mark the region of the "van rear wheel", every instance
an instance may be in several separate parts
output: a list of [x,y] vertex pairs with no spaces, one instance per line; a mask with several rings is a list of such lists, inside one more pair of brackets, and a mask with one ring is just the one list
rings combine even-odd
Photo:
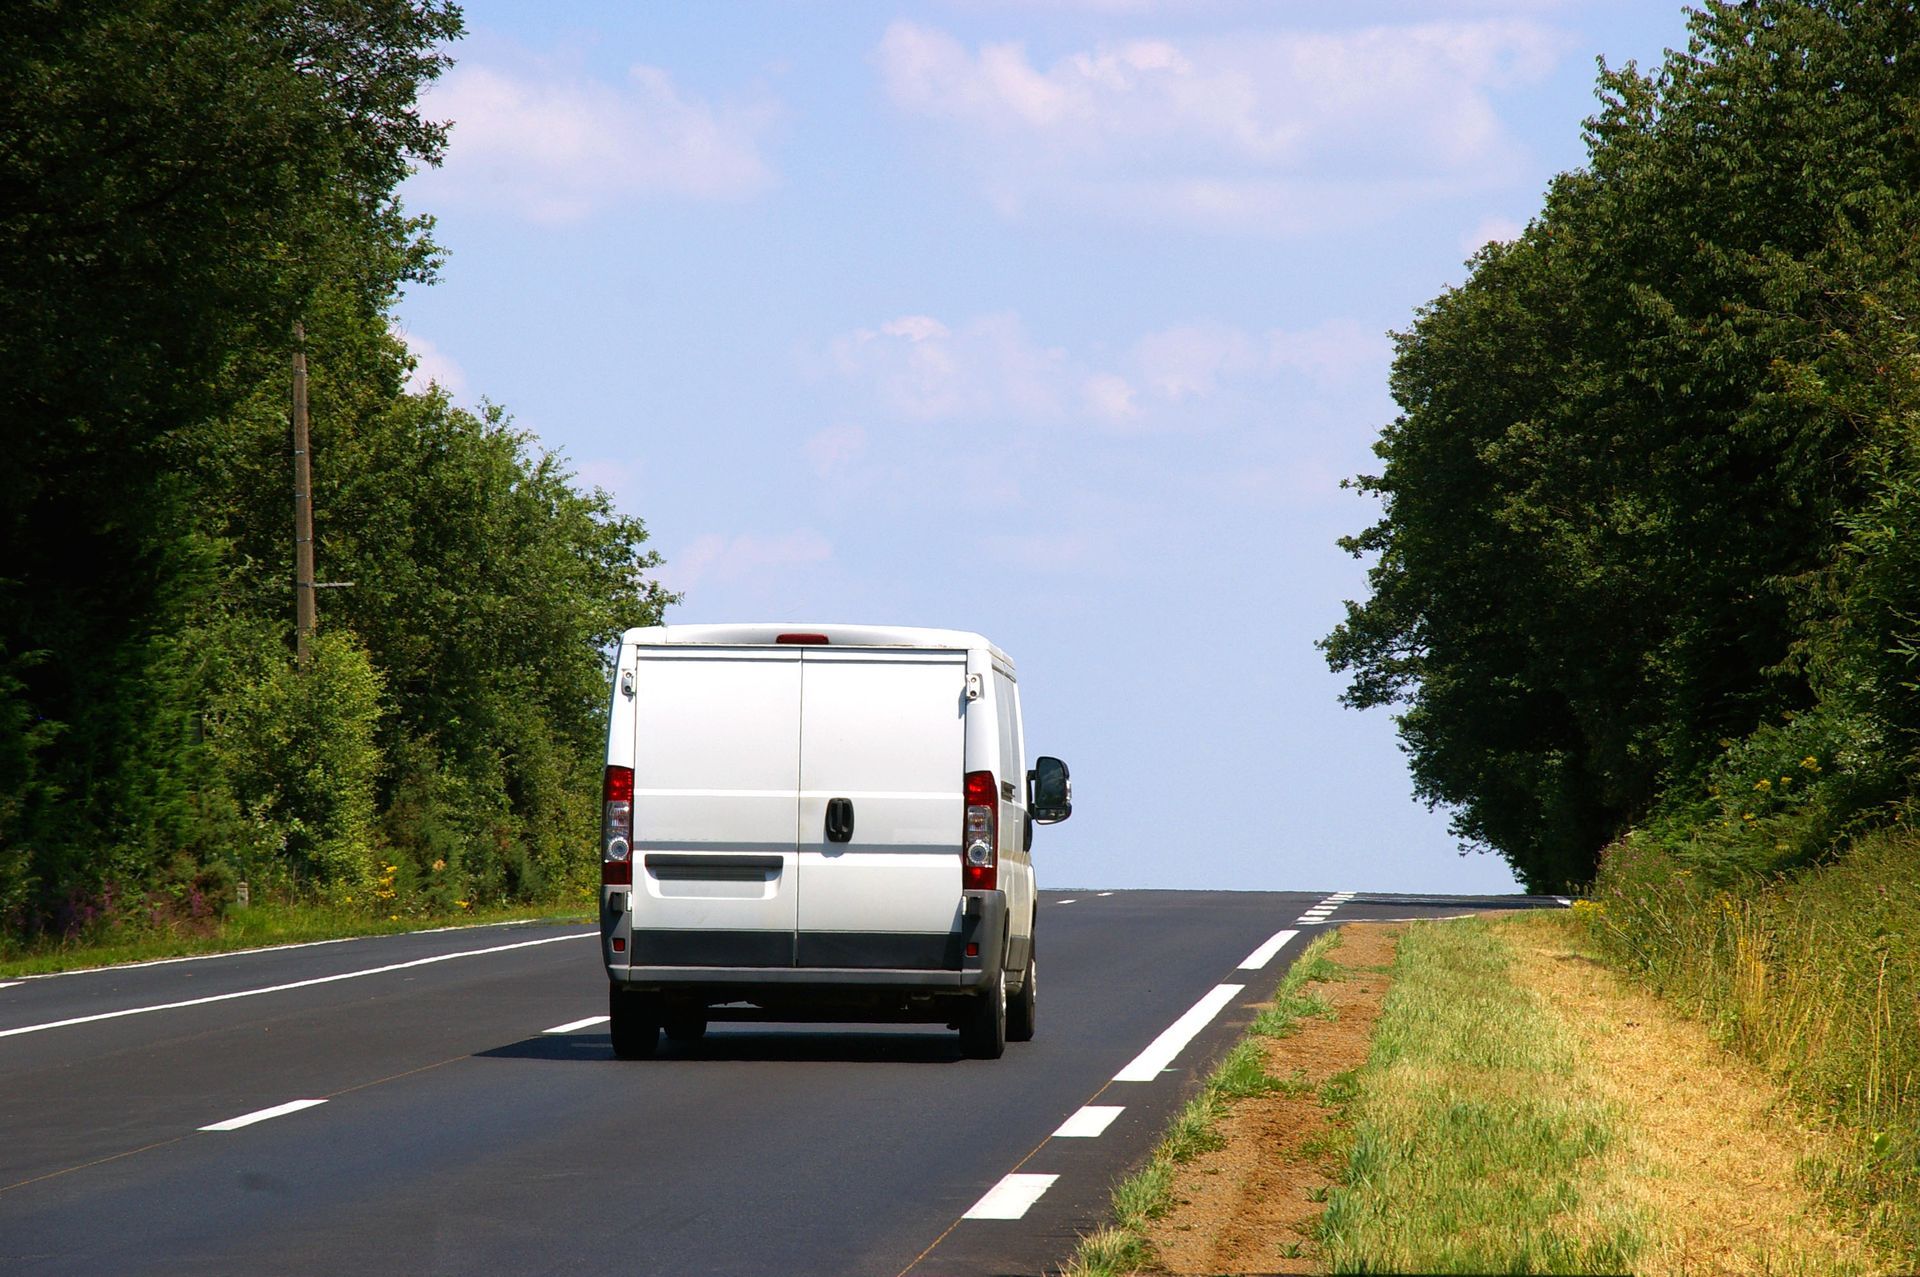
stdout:
[[1008,1035],[1008,1003],[1005,972],[1003,968],[996,976],[992,985],[974,998],[960,1024],[961,1045],[964,1053],[974,1058],[995,1059],[1003,1056]]
[[1011,1041],[1023,1042],[1033,1040],[1037,1005],[1037,975],[1036,956],[1030,952],[1023,979],[1021,990],[1009,999],[1007,1017],[1007,1038]]
[[616,985],[610,985],[609,994],[610,1033],[614,1054],[621,1059],[639,1059],[652,1058],[658,1049],[661,1026],[660,1012],[656,999],[650,996],[629,992]]
[[705,1036],[708,1028],[708,1019],[703,1010],[669,1012],[664,1018],[663,1025],[667,1039],[673,1043],[684,1045],[698,1042]]

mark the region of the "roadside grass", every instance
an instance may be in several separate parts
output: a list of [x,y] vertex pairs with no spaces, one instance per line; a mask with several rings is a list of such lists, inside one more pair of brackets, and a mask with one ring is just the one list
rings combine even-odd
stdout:
[[451,926],[468,926],[522,920],[555,921],[587,921],[593,917],[591,909],[562,901],[542,904],[485,906],[449,912],[383,917],[338,907],[266,903],[229,911],[216,930],[204,935],[161,932],[90,943],[66,943],[0,956],[0,979],[296,943],[402,933]]
[[1574,908],[1611,964],[1709,1026],[1723,1043],[1761,1065],[1804,1104],[1827,1119],[1839,1139],[1840,1151],[1802,1160],[1801,1179],[1913,1270],[1920,1270],[1920,833],[1900,826],[1863,835],[1832,862],[1773,877],[1725,877],[1687,864],[1645,838],[1630,837],[1608,849],[1592,897]]
[[[1108,1277],[1219,1254],[1211,1240],[1181,1256],[1158,1253],[1193,1187],[1186,1163],[1224,1145],[1221,1130],[1236,1132],[1226,1155],[1249,1148],[1236,1097],[1314,1094],[1333,1121],[1300,1145],[1275,1145],[1266,1155],[1341,1165],[1333,1184],[1304,1193],[1325,1207],[1314,1227],[1315,1263],[1330,1272],[1724,1274],[1728,1277],[1842,1277],[1912,1269],[1896,1233],[1868,1228],[1833,1168],[1850,1166],[1848,1132],[1813,1115],[1766,1071],[1730,1053],[1702,1026],[1607,968],[1585,909],[1413,924],[1400,932],[1391,968],[1340,967],[1328,959],[1329,935],[1295,965],[1275,1001],[1176,1119],[1145,1167],[1113,1191],[1114,1225],[1086,1237],[1064,1272],[1072,1277]],[[1257,1034],[1288,1035],[1329,1003],[1309,981],[1349,978],[1362,970],[1390,970],[1391,978],[1360,1067],[1333,1074],[1274,1076]],[[1212,1237],[1235,1236],[1242,1212]]]
[[1576,1047],[1558,1018],[1510,978],[1511,951],[1479,918],[1441,924],[1415,924],[1403,934],[1368,1062],[1331,1099],[1342,1101],[1348,1151],[1342,1182],[1330,1192],[1320,1234],[1322,1253],[1334,1272],[1490,1272],[1593,1273],[1630,1271],[1645,1245],[1648,1220],[1608,1185],[1605,1156],[1616,1141],[1618,1116],[1585,1085],[1576,1068]]
[[1112,1192],[1113,1224],[1083,1238],[1076,1252],[1062,1270],[1062,1277],[1117,1277],[1148,1267],[1154,1258],[1146,1234],[1147,1223],[1164,1215],[1171,1206],[1175,1167],[1221,1145],[1217,1124],[1227,1104],[1235,1098],[1278,1092],[1295,1093],[1308,1085],[1300,1078],[1277,1078],[1268,1072],[1256,1036],[1285,1037],[1296,1031],[1300,1019],[1308,1016],[1331,1017],[1331,1007],[1307,984],[1341,979],[1344,970],[1325,956],[1339,945],[1339,932],[1330,930],[1315,938],[1283,977],[1272,1006],[1258,1014],[1246,1035],[1226,1056],[1198,1093],[1175,1117],[1144,1168],[1120,1182]]

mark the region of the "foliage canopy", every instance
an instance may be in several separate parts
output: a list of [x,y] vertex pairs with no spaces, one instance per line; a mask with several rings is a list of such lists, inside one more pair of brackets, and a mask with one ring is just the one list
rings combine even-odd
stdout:
[[1653,73],[1602,67],[1585,168],[1558,176],[1523,235],[1474,255],[1466,282],[1425,306],[1397,340],[1391,387],[1402,411],[1376,444],[1382,467],[1355,484],[1381,501],[1380,520],[1342,545],[1370,557],[1369,593],[1322,644],[1354,707],[1394,706],[1420,795],[1451,810],[1462,842],[1499,852],[1531,889],[1567,890],[1591,880],[1601,848],[1636,824],[1663,831],[1698,859],[1733,868],[1768,868],[1822,857],[1843,831],[1886,816],[1920,781],[1920,674],[1920,465],[1913,316],[1919,312],[1920,14],[1884,0],[1715,0],[1689,16],[1690,42]]
[[[399,288],[430,281],[440,262],[429,220],[408,215],[395,192],[413,166],[438,162],[448,133],[417,106],[463,23],[445,0],[22,0],[0,45],[0,417],[7,440],[0,487],[0,943],[103,926],[208,924],[240,879],[261,895],[321,896],[394,910],[551,895],[590,874],[605,647],[623,627],[655,621],[665,603],[641,522],[618,514],[494,408],[463,412],[437,390],[407,394],[408,355],[388,329]],[[317,552],[324,577],[354,585],[325,593],[312,663],[297,668],[291,654],[292,555],[286,376],[296,320],[304,325],[311,367]]]

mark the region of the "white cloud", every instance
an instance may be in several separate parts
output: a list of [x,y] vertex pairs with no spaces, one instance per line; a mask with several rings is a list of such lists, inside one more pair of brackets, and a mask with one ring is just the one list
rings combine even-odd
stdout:
[[1370,380],[1384,388],[1393,350],[1386,332],[1343,317],[1301,330],[1273,330],[1266,335],[1267,359],[1272,367],[1301,373],[1320,383],[1353,383]]
[[1117,422],[1137,417],[1140,413],[1136,390],[1124,377],[1109,373],[1100,373],[1088,377],[1084,382],[1083,391],[1086,403],[1094,415],[1105,420]]
[[431,385],[436,385],[457,401],[468,394],[468,380],[460,365],[428,339],[395,327],[393,333],[406,347],[414,365],[408,375],[405,385],[406,391],[416,394],[425,393]]
[[769,102],[711,104],[680,89],[666,71],[646,65],[633,65],[623,82],[611,83],[543,68],[535,75],[480,65],[461,65],[451,71],[429,91],[422,110],[430,117],[454,122],[445,168],[420,175],[436,197],[503,202],[534,221],[551,224],[579,221],[622,199],[666,197],[700,200],[736,200],[756,194],[774,181],[760,147],[778,112]]
[[1222,377],[1259,367],[1258,345],[1245,333],[1230,325],[1204,324],[1170,328],[1141,338],[1135,345],[1134,358],[1148,386],[1170,401],[1207,396],[1216,390]]
[[904,337],[915,342],[948,337],[951,331],[939,321],[928,316],[914,315],[901,317],[882,324],[880,330],[886,336]]
[[1212,225],[1257,225],[1293,232],[1391,211],[1392,199],[1412,193],[1465,190],[1502,180],[1516,171],[1519,147],[1494,106],[1496,92],[1543,79],[1562,52],[1559,36],[1529,20],[1434,22],[1339,32],[1284,32],[1180,40],[1136,39],[1074,52],[1040,66],[1018,42],[967,46],[946,32],[903,20],[889,26],[876,55],[890,100],[908,112],[945,123],[978,167],[989,197],[1004,213],[1017,213],[1037,200]]
[[833,546],[822,534],[808,527],[774,535],[709,533],[698,537],[679,553],[668,558],[661,574],[662,581],[674,590],[685,590],[700,583],[731,583],[827,562],[833,557]]
[[[1202,427],[1285,393],[1287,382],[1304,380],[1321,389],[1383,386],[1392,350],[1386,334],[1349,319],[1335,319],[1305,329],[1254,331],[1214,321],[1177,325],[1143,335],[1116,355],[1096,359],[1034,341],[1017,315],[1002,312],[952,326],[930,315],[905,316],[847,334],[829,343],[827,365],[835,375],[865,390],[882,416],[916,423],[965,422],[992,426],[1075,420],[1128,430]],[[810,439],[805,450],[817,469],[843,461],[842,452],[865,450],[867,436],[846,434],[855,427],[835,427]]]
[[867,434],[859,425],[842,424],[828,427],[811,436],[802,447],[817,476],[825,478],[841,472],[864,454],[867,444]]
[[1476,252],[1490,242],[1508,243],[1521,237],[1525,229],[1524,224],[1513,219],[1496,215],[1483,218],[1459,243],[1464,252]]
[[999,414],[1046,419],[1060,417],[1069,398],[1065,351],[1033,344],[1017,316],[1007,313],[978,317],[955,331],[936,319],[922,315],[905,316],[834,339],[829,348],[830,362],[842,376],[869,385],[886,412],[913,420],[926,421]]
[[582,484],[603,489],[616,499],[616,505],[626,491],[636,483],[638,476],[638,467],[632,462],[611,458],[593,458],[578,464],[576,476]]

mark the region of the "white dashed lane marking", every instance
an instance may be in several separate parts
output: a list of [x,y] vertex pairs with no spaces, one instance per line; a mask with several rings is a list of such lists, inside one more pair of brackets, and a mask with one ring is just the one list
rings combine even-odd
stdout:
[[1053,1132],[1053,1138],[1094,1138],[1100,1136],[1124,1110],[1124,1106],[1087,1105],[1078,1110]]
[[543,1030],[544,1034],[566,1034],[609,1022],[610,1017],[603,1015],[590,1017],[570,1022]]
[[1004,1177],[964,1214],[967,1219],[1019,1220],[1059,1177],[1055,1174],[1011,1173]]
[[1215,986],[1114,1077],[1115,1082],[1144,1082],[1154,1080],[1178,1055],[1246,986],[1236,984]]
[[1333,893],[1324,898],[1317,904],[1309,908],[1296,920],[1297,924],[1318,924],[1328,921],[1332,913],[1341,905],[1351,901],[1355,893],[1349,892]]
[[236,1130],[257,1123],[327,1103],[325,1099],[299,1099],[204,1126],[197,1129],[209,1132],[223,1132]]
[[1253,951],[1239,965],[1240,970],[1257,970],[1265,967],[1286,943],[1298,935],[1298,931],[1290,929],[1278,932]]

